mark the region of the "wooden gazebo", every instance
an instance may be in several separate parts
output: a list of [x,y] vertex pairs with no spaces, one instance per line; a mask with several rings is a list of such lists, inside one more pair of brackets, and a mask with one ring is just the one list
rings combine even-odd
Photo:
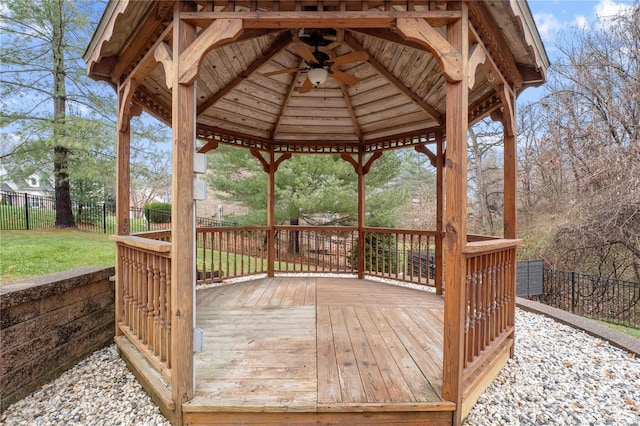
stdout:
[[[515,297],[516,203],[515,97],[526,87],[543,84],[548,61],[526,1],[322,0],[146,1],[111,0],[85,55],[90,77],[111,83],[118,92],[117,191],[116,343],[126,361],[173,424],[272,423],[417,423],[459,424],[513,352]],[[296,153],[336,154],[352,164],[358,176],[358,226],[347,228],[284,227],[274,224],[274,178],[279,165]],[[267,226],[248,228],[200,228],[194,221],[194,196],[199,196],[200,154],[216,149],[220,143],[248,148],[269,176]],[[365,226],[365,175],[383,151],[409,147],[425,154],[437,170],[438,214],[436,230],[397,230]],[[144,110],[172,127],[172,231],[129,235],[130,118]],[[469,124],[489,115],[504,124],[504,238],[467,236],[466,136]],[[196,291],[196,283],[253,274],[264,274],[249,282]],[[278,272],[349,272],[355,279],[311,278],[278,278]],[[382,258],[368,258],[365,242],[372,234],[396,247]],[[433,294],[364,280],[376,276],[434,287]],[[431,267],[412,261],[410,255],[427,252],[436,260]],[[304,242],[292,254],[284,240],[288,234]]]

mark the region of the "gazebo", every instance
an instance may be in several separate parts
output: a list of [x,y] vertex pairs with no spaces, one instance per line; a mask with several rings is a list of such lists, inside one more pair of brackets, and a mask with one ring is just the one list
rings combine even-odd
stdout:
[[[111,0],[84,55],[91,78],[110,82],[118,93],[117,192],[116,342],[122,356],[172,424],[276,423],[459,424],[514,351],[516,224],[516,96],[526,88],[544,83],[548,60],[526,1],[319,0],[155,1]],[[275,223],[274,179],[279,165],[298,153],[339,155],[351,164],[358,177],[358,222],[356,227],[283,226]],[[380,229],[365,226],[365,175],[384,151],[409,147],[425,155],[437,171],[437,225],[435,230]],[[193,200],[202,196],[202,182],[196,177],[206,169],[203,155],[222,144],[248,149],[267,173],[267,226],[212,228],[196,226]],[[172,127],[172,230],[130,235],[130,118],[145,111]],[[467,235],[466,137],[469,125],[489,115],[504,127],[504,238]],[[433,287],[432,293],[371,281],[373,276]],[[198,284],[243,275],[254,279],[196,291]],[[292,276],[294,272],[347,273],[354,278]]]

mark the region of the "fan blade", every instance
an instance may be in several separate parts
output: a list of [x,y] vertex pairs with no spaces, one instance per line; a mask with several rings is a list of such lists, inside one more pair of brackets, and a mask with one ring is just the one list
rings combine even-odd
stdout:
[[310,50],[307,47],[300,45],[293,44],[293,50],[301,57],[306,61],[310,62],[317,63],[317,61]]
[[303,83],[299,91],[299,93],[306,93],[310,91],[312,89],[313,85],[311,81],[307,77]]
[[361,80],[352,75],[343,72],[336,69],[332,69],[330,74],[328,75],[343,83],[347,85],[352,86],[358,84]]
[[283,74],[294,73],[298,71],[304,70],[307,68],[289,68],[291,69],[286,69],[282,70],[274,71],[263,74],[265,76],[269,76]]
[[331,62],[334,64],[340,65],[355,62],[364,61],[368,60],[369,56],[368,52],[362,51],[357,51],[359,52],[354,52],[331,59],[327,62]]

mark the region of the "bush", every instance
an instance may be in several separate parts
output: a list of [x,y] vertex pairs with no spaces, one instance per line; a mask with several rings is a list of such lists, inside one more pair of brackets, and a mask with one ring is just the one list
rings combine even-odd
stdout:
[[[395,273],[397,269],[396,246],[395,236],[393,235],[365,233],[365,271],[388,273]],[[352,264],[357,265],[358,253],[358,246],[357,241],[353,248],[351,255]]]
[[149,222],[154,223],[167,223],[171,221],[171,204],[167,203],[149,203],[144,206],[144,213],[145,217]]

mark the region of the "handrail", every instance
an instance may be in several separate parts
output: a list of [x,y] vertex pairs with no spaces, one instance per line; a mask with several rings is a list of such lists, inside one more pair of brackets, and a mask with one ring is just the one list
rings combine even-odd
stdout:
[[521,239],[496,239],[492,240],[485,240],[481,241],[469,242],[463,247],[462,252],[467,255],[478,254],[484,254],[499,251],[504,249],[516,247],[524,241]]
[[146,237],[135,235],[111,235],[109,238],[117,243],[125,244],[125,245],[160,254],[170,255],[171,249],[171,243],[166,241],[144,238]]
[[[171,376],[171,325],[170,321],[171,303],[171,242],[150,239],[137,235],[114,235],[109,237],[117,243],[116,309],[116,335],[125,335],[157,370],[169,381]],[[153,235],[153,231],[144,235]]]
[[153,240],[167,241],[171,241],[171,229],[163,229],[165,230],[160,230],[144,231],[131,234],[131,235]]
[[513,335],[515,323],[515,288],[516,248],[523,240],[515,239],[494,239],[467,243],[462,250],[466,260],[466,283],[464,289],[465,306],[464,338],[464,361],[463,378],[468,381],[485,361],[492,359],[499,351],[504,349],[504,343],[513,344]]

